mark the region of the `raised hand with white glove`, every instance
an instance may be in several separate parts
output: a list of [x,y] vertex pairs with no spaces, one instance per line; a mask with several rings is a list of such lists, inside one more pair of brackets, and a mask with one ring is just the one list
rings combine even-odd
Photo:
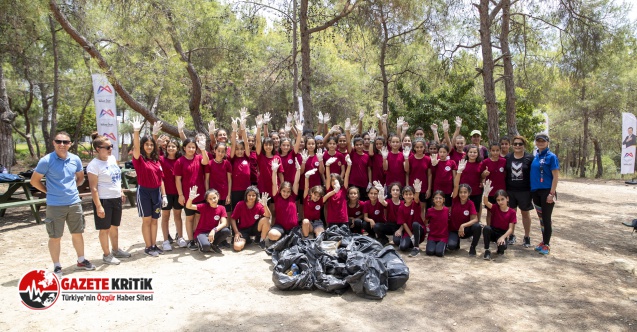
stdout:
[[133,127],[133,130],[138,132],[141,130],[142,124],[142,118],[138,116],[136,116],[130,121]]
[[444,119],[446,120],[443,120],[443,125],[442,123],[443,130],[444,132],[448,132],[449,130],[449,125],[448,120]]
[[383,146],[381,150],[381,154],[383,159],[387,159],[389,154],[389,152],[386,146]]
[[310,178],[313,175],[317,173],[318,169],[319,168],[316,168],[309,170],[305,172],[305,176],[306,178]]
[[268,123],[271,121],[271,114],[268,112],[266,112],[263,116],[263,123],[267,124]]
[[465,169],[467,164],[467,160],[463,159],[462,158],[459,162],[458,166],[457,171],[458,174],[463,172]]
[[370,138],[370,142],[373,144],[377,136],[377,134],[375,130],[374,129],[370,129],[368,132],[368,134]]
[[198,191],[198,186],[195,185],[190,188],[188,199],[192,201],[193,201],[199,196]]
[[331,157],[326,161],[325,166],[329,166],[338,160],[337,159],[336,157]]
[[279,169],[280,165],[276,159],[272,161],[271,168],[273,172],[275,172]]
[[419,179],[415,179],[414,182],[414,188],[415,192],[420,193],[422,189],[422,181]]
[[339,191],[341,189],[341,185],[339,181],[340,180],[334,179],[334,181],[333,188],[335,192]]
[[410,155],[411,149],[409,146],[405,146],[404,148],[403,146],[403,155],[405,160],[408,160]]
[[350,156],[349,154],[345,156],[345,160],[348,166],[351,166],[352,165],[352,161]]
[[157,121],[153,124],[152,133],[153,136],[158,134],[161,131],[162,127],[162,123],[161,121]]
[[216,129],[216,125],[214,120],[211,120],[208,125],[209,136],[210,135],[215,135]]
[[302,162],[304,165],[307,161],[309,157],[308,153],[306,149],[304,149],[301,153]]
[[267,204],[270,198],[269,199],[269,194],[267,192],[263,192],[261,196],[259,200],[259,201],[263,206],[267,206]]
[[323,161],[323,151],[322,149],[318,149],[315,154],[319,162]]
[[439,162],[438,155],[436,154],[431,154],[431,165],[436,167]]

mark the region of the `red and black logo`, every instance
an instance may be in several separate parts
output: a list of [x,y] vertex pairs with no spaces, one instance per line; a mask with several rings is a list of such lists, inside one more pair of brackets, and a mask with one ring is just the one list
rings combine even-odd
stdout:
[[54,304],[60,296],[60,285],[56,275],[54,273],[43,270],[34,270],[25,274],[19,281],[19,293],[23,304],[27,307],[34,310],[41,310],[46,309]]

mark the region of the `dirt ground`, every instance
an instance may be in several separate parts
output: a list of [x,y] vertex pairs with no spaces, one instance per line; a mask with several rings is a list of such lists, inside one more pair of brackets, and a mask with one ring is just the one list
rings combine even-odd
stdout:
[[[153,302],[74,303],[60,300],[47,310],[33,312],[20,303],[17,284],[23,274],[33,269],[52,269],[44,226],[36,225],[27,209],[11,209],[0,221],[0,297],[0,325],[2,330],[93,330],[99,328],[131,330],[147,326],[163,330],[287,331],[292,330],[359,331],[411,331],[420,330],[487,331],[510,330],[537,331],[590,330],[621,331],[637,329],[637,278],[634,269],[637,264],[637,238],[621,222],[637,217],[635,202],[637,186],[628,186],[618,181],[561,181],[558,188],[559,200],[554,213],[554,229],[551,254],[545,257],[518,244],[511,246],[504,257],[498,257],[493,261],[484,261],[480,244],[477,258],[468,258],[468,242],[463,241],[461,250],[441,258],[421,256],[414,258],[404,257],[411,271],[410,279],[403,289],[390,293],[381,301],[366,300],[349,291],[341,296],[316,291],[284,292],[276,289],[272,281],[272,267],[269,257],[254,244],[239,254],[226,249],[223,255],[204,254],[183,249],[176,249],[157,258],[144,256],[140,227],[141,223],[134,208],[126,207],[120,231],[120,245],[134,255],[117,266],[103,265],[89,201],[84,201],[87,228],[85,232],[86,256],[98,266],[96,271],[74,271],[72,267],[76,258],[67,229],[62,241],[62,262],[65,276],[112,277],[152,277],[155,293]],[[537,216],[533,214],[532,244],[541,240]],[[522,238],[521,222],[516,232]]]

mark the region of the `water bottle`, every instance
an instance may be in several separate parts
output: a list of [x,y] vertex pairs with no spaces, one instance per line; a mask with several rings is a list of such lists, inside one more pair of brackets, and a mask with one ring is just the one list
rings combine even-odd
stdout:
[[291,271],[293,276],[294,276],[298,275],[300,270],[298,266],[294,263],[293,263],[291,267]]

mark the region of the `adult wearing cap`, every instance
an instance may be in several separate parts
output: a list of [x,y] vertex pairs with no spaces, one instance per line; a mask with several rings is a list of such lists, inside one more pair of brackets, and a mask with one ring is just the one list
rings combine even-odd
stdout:
[[543,132],[535,136],[535,143],[538,151],[531,165],[531,193],[533,202],[540,221],[543,239],[536,247],[535,250],[542,254],[547,255],[550,253],[550,240],[552,233],[552,222],[551,217],[556,198],[556,191],[559,175],[559,161],[556,155],[549,150],[549,136]]
[[[483,160],[489,158],[489,153],[488,148],[482,145],[481,144],[481,132],[478,130],[474,130],[470,132],[471,140],[471,144],[477,146],[481,155]],[[469,145],[465,145],[464,149],[465,153],[468,152],[470,146]]]

